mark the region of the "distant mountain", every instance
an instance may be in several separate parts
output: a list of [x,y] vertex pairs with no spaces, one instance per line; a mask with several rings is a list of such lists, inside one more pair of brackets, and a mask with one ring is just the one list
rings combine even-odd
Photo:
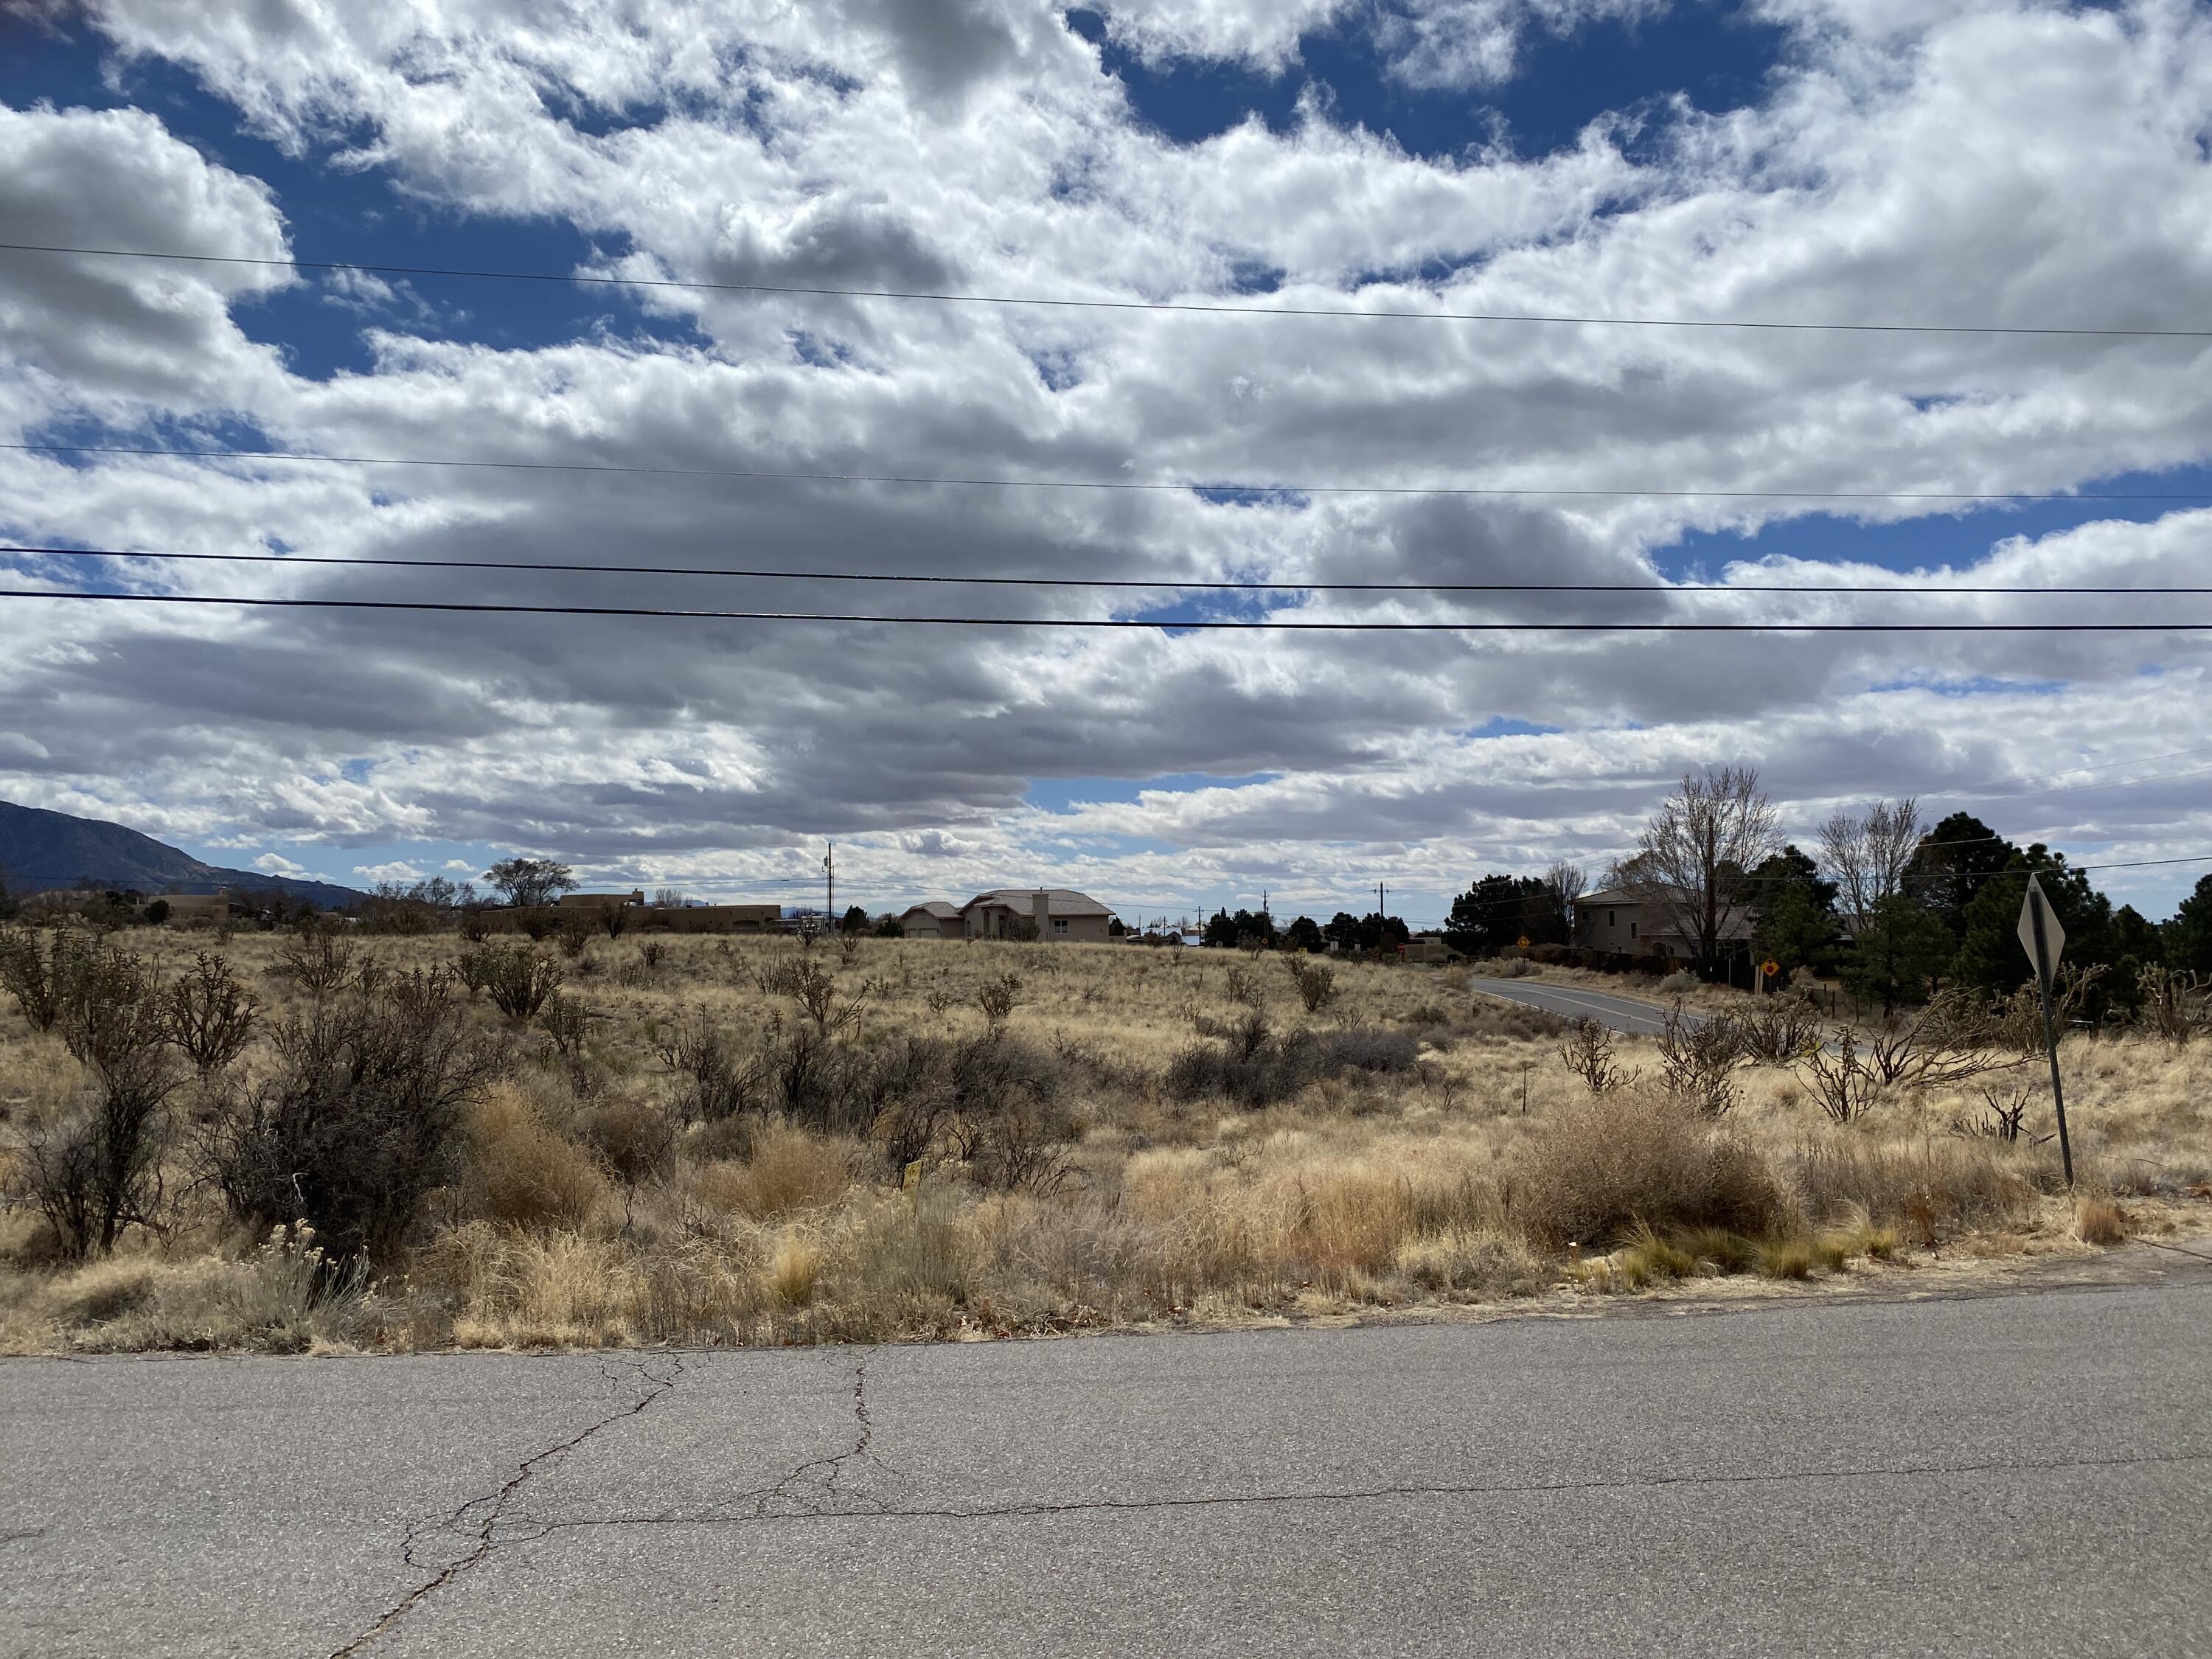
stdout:
[[0,801],[0,872],[14,891],[72,888],[88,875],[105,888],[133,889],[147,894],[272,890],[328,908],[349,906],[365,896],[358,891],[332,884],[214,866],[121,824]]

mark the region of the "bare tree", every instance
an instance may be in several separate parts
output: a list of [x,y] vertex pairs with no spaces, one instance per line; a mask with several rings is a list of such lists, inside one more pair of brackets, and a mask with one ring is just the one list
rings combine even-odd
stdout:
[[1879,799],[1860,814],[1839,808],[1823,825],[1820,833],[1824,863],[1837,883],[1844,913],[1856,932],[1867,927],[1879,902],[1902,890],[1904,876],[1913,858],[1922,832],[1916,799],[1905,798],[1893,804]]
[[1615,867],[1608,883],[1629,890],[1647,915],[1662,918],[1675,933],[1689,941],[1698,968],[1710,971],[1719,960],[1722,938],[1744,878],[1775,848],[1777,817],[1753,767],[1724,766],[1699,775],[1685,775],[1678,792],[1661,805],[1640,835],[1638,853]]
[[1574,938],[1574,908],[1589,885],[1584,871],[1571,862],[1560,861],[1551,866],[1541,879],[1542,886],[1541,900],[1550,921],[1558,931],[1562,943],[1572,944]]

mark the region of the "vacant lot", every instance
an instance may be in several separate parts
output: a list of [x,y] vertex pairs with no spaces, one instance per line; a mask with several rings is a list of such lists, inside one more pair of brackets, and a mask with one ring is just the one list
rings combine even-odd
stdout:
[[1869,1065],[1867,1032],[1841,1084],[1839,1030],[1783,1018],[1711,1050],[1573,1033],[1545,1017],[1476,999],[1459,969],[1123,946],[594,938],[577,953],[517,941],[243,935],[225,942],[142,929],[94,945],[16,933],[9,947],[59,975],[52,1026],[10,998],[0,1015],[0,1347],[7,1350],[809,1342],[1051,1333],[1122,1325],[1217,1325],[1442,1305],[1595,1298],[1701,1275],[1823,1279],[1945,1259],[2072,1250],[2212,1221],[2212,1045],[2132,1035],[2070,1040],[2063,1058],[2082,1196],[2063,1191],[2045,1073],[2014,1052],[1929,1036]]

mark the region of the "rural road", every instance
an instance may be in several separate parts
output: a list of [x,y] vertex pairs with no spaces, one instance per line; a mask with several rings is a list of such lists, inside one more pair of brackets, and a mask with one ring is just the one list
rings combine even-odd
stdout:
[[[1617,1033],[1656,1036],[1663,1028],[1664,1010],[1650,1002],[1578,988],[1569,988],[1532,979],[1508,980],[1475,979],[1469,981],[1472,990],[1498,999],[1520,1003],[1577,1021],[1595,1018]],[[1692,1023],[1701,1023],[1700,1016],[1688,1015]]]
[[0,1654],[28,1656],[1018,1655],[2183,1655],[2211,1653],[2212,1274],[2155,1285],[1959,1301],[1765,1304],[1752,1311],[931,1347],[598,1356],[0,1361]]

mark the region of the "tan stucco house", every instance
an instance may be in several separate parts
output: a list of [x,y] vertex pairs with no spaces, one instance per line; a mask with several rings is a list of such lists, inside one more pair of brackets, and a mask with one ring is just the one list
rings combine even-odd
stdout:
[[944,902],[927,902],[909,908],[897,918],[905,938],[913,939],[963,939],[966,937],[965,923],[960,908]]
[[966,938],[1033,938],[1046,941],[1108,943],[1113,912],[1093,898],[1073,890],[1043,889],[1036,890],[997,890],[979,895],[960,908]]

